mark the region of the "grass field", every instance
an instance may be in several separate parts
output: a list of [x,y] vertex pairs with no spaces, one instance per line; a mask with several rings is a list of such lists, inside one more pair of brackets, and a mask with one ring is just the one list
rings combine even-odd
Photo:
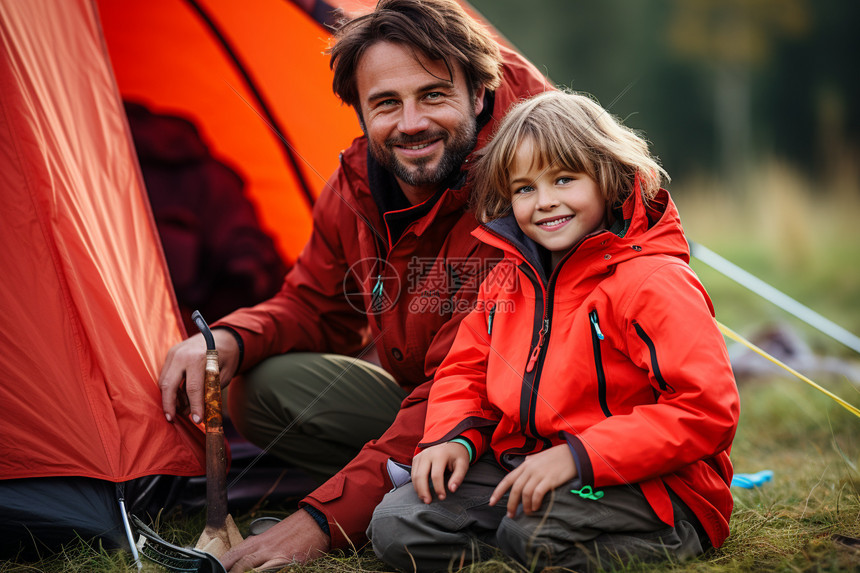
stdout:
[[[738,379],[743,408],[731,458],[737,473],[753,473],[767,468],[775,473],[772,482],[751,490],[732,488],[735,500],[731,536],[724,546],[688,563],[629,566],[626,571],[740,572],[745,571],[833,572],[860,570],[860,547],[850,547],[833,536],[860,537],[860,420],[821,393],[786,373]],[[860,333],[860,229],[860,193],[855,180],[835,179],[830,185],[815,189],[782,165],[771,165],[755,175],[744,198],[707,181],[677,182],[672,187],[689,238],[707,246],[853,332]],[[742,334],[749,334],[774,321],[787,324],[820,355],[834,356],[858,365],[859,356],[694,260],[693,265],[713,297],[718,319]],[[19,571],[125,572],[135,570],[126,554],[111,554],[81,545],[34,564],[0,562],[0,573]],[[306,573],[384,571],[388,570],[364,547],[355,552],[334,555],[292,570]],[[202,517],[176,515],[163,518],[158,530],[166,538],[180,544],[192,544],[202,529]],[[836,374],[804,372],[819,383],[856,406],[860,406],[860,386]],[[475,573],[520,572],[529,570],[502,558],[464,569]],[[241,527],[253,516],[238,515]],[[161,570],[147,563],[145,571]]]
[[[860,201],[860,174],[853,172],[831,178],[828,183],[815,183],[804,178],[783,164],[771,163],[756,171],[740,195],[716,182],[706,180],[677,182],[672,188],[688,238],[709,248],[855,334],[860,334]],[[767,323],[784,322],[797,329],[809,343],[822,353],[858,358],[857,354],[800,322],[778,308],[694,259],[691,264],[712,296],[719,320],[738,331],[750,332]]]

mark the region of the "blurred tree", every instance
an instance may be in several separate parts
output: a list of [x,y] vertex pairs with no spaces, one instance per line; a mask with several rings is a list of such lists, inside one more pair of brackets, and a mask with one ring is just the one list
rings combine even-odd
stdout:
[[559,84],[593,94],[631,127],[644,130],[673,177],[706,170],[725,177],[737,172],[744,162],[768,155],[782,156],[820,176],[836,164],[860,165],[860,105],[860,76],[856,72],[860,36],[853,31],[860,18],[860,2],[853,0],[651,0],[636,2],[621,0],[470,0],[515,46]]
[[720,171],[732,180],[732,188],[740,192],[753,162],[753,88],[752,75],[770,62],[774,53],[774,45],[783,36],[798,37],[808,32],[808,13],[805,0],[673,0],[673,15],[668,28],[668,37],[678,53],[702,65],[712,76],[714,100],[714,115],[720,154]]
[[472,0],[473,5],[487,17],[508,39],[557,84],[592,94],[607,108],[631,127],[644,131],[670,174],[709,169],[714,151],[713,120],[708,107],[702,104],[709,97],[697,69],[687,61],[674,57],[664,35],[673,7],[670,1],[632,2],[625,0],[538,0],[527,3],[520,0]]
[[860,3],[852,0],[829,0],[811,3],[811,30],[808,36],[781,43],[771,65],[764,71],[759,106],[762,120],[770,129],[765,145],[810,170],[823,182],[841,172],[852,180],[855,186],[860,177],[860,111],[860,76],[857,72],[857,60],[860,55],[860,38],[855,29],[860,19]]

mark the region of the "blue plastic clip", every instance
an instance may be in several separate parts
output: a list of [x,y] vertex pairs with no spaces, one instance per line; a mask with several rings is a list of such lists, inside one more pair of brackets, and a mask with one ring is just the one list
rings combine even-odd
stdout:
[[751,474],[734,474],[731,484],[732,487],[738,487],[746,489],[751,489],[761,485],[772,480],[774,473],[770,470],[764,470]]

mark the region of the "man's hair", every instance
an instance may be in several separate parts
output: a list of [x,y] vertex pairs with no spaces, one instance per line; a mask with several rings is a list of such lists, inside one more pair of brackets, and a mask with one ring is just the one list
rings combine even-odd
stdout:
[[413,50],[417,57],[422,54],[431,60],[444,61],[453,82],[455,61],[462,69],[471,94],[476,93],[481,86],[494,91],[501,82],[501,56],[498,46],[489,33],[481,24],[471,17],[454,0],[380,0],[373,12],[345,22],[336,30],[335,43],[330,50],[330,67],[334,70],[333,89],[343,102],[359,110],[360,105],[357,87],[356,72],[360,61],[366,50],[376,43],[385,41],[405,46]]
[[635,177],[639,177],[642,195],[646,202],[656,194],[664,179],[669,180],[669,176],[649,150],[647,141],[628,128],[589,97],[578,93],[559,91],[547,91],[513,106],[500,123],[494,136],[486,146],[471,172],[475,187],[474,203],[476,216],[485,222],[504,216],[511,207],[510,171],[518,148],[525,139],[531,139],[536,155],[534,164],[541,167],[560,166],[575,172],[588,174],[598,185],[609,209],[619,206],[634,189]]

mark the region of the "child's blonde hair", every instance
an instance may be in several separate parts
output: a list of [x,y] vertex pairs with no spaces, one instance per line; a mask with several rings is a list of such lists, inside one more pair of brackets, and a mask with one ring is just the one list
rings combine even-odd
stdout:
[[646,141],[624,125],[589,97],[578,93],[559,91],[548,91],[516,104],[508,112],[472,170],[475,188],[475,215],[484,223],[502,216],[510,209],[512,197],[509,187],[510,172],[518,147],[527,138],[531,139],[538,155],[535,163],[544,168],[556,165],[587,174],[597,183],[606,200],[608,210],[621,204],[633,190],[635,177],[639,175],[643,198],[646,202],[654,196],[661,186],[663,179],[670,180],[669,175],[650,153]]

